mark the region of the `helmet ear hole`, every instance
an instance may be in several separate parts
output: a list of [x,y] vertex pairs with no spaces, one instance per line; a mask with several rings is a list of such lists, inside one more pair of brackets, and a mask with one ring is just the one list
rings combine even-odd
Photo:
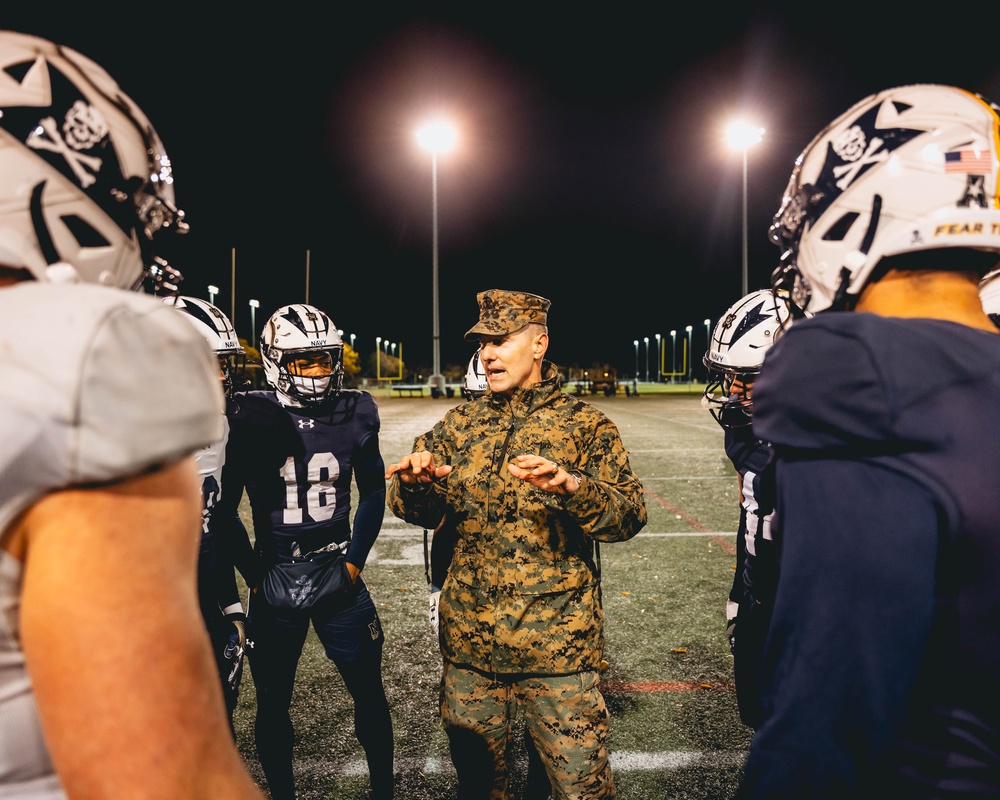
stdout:
[[855,212],[850,212],[845,214],[824,232],[822,238],[826,241],[842,241],[858,219],[860,215]]

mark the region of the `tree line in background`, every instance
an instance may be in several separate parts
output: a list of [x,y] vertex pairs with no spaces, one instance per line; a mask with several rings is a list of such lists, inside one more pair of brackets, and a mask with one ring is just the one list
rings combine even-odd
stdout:
[[[348,387],[368,386],[375,382],[415,384],[426,384],[432,369],[426,365],[409,366],[400,358],[380,350],[372,353],[363,366],[359,353],[345,342],[343,359],[344,365],[344,385]],[[559,366],[564,383],[610,380],[617,380],[617,371],[608,364],[594,364],[585,368],[574,363],[568,367]],[[242,337],[240,341],[246,351],[247,372],[252,388],[266,388],[260,351]],[[443,366],[441,371],[448,383],[461,383],[464,379],[468,364],[451,363]]]

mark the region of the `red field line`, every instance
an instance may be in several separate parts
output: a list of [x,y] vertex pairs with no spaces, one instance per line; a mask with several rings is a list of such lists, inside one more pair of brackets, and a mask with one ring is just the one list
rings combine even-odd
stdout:
[[669,510],[689,523],[695,529],[706,533],[710,529],[695,518],[689,515],[666,499],[649,489],[644,487],[645,496],[651,498],[657,502],[660,506]]
[[715,684],[677,681],[621,682],[614,682],[610,681],[600,683],[601,693],[609,694],[676,692],[716,690],[733,691],[734,685],[730,682]]
[[[693,517],[689,515],[666,499],[649,489],[644,487],[645,496],[654,500],[662,507],[667,509],[683,519],[696,530],[704,532],[708,532],[709,528]],[[717,542],[725,551],[731,555],[736,554],[736,549],[733,543],[720,537],[716,536],[712,539]]]

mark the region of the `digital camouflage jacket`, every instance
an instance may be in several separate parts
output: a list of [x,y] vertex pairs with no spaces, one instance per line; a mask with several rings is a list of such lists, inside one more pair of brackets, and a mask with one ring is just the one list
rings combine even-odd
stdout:
[[[459,538],[440,600],[440,640],[444,659],[491,674],[568,674],[597,668],[603,655],[604,639],[600,584],[594,557],[593,541],[628,541],[645,526],[647,515],[641,483],[632,470],[617,428],[601,411],[583,400],[561,392],[555,368],[546,362],[546,380],[528,389],[516,389],[510,398],[490,393],[454,408],[429,432],[415,439],[414,451],[429,450],[440,464],[450,464],[454,471],[434,484],[405,485],[393,475],[386,500],[396,517],[432,530],[446,513]],[[536,453],[584,476],[580,488],[573,496],[543,492],[509,474],[507,464],[516,454]]]

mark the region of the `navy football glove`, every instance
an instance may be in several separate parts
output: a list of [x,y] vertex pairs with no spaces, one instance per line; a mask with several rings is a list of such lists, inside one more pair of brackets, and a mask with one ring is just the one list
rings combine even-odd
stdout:
[[726,636],[732,653],[735,654],[736,626],[737,620],[735,617],[727,621]]

